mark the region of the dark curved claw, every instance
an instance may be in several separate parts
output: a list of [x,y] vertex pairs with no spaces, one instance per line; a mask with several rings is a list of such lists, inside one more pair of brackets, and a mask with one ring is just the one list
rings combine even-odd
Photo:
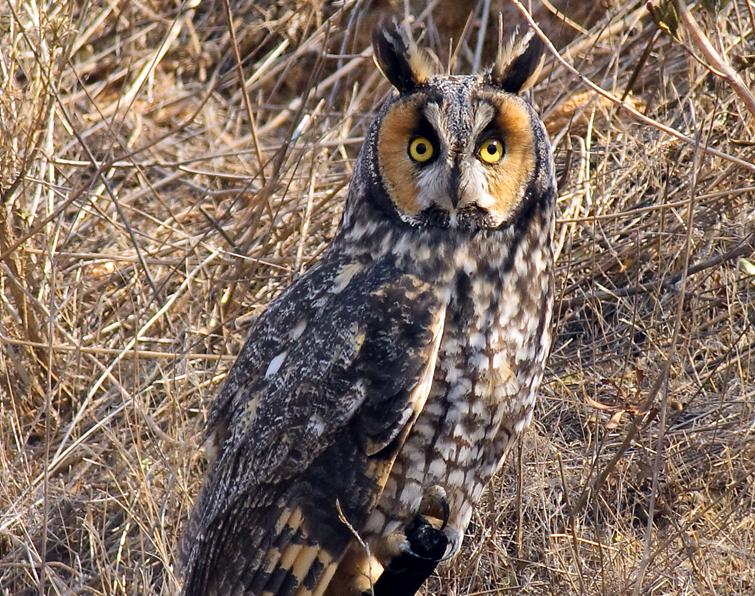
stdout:
[[435,528],[428,520],[418,514],[406,528],[405,534],[409,544],[409,549],[393,559],[390,564],[384,571],[374,586],[374,596],[410,596],[415,594],[424,582],[432,573],[439,562],[443,560],[448,546],[448,538],[442,529]]
[[418,515],[414,519],[407,527],[405,532],[410,545],[411,550],[407,554],[415,558],[437,563],[442,560],[448,545],[448,538],[443,531],[447,519],[447,515],[441,528],[436,528],[431,524],[422,516]]
[[445,529],[450,515],[450,507],[445,489],[439,485],[434,485],[427,489],[423,496],[419,509],[419,514],[437,518],[442,520],[441,530]]

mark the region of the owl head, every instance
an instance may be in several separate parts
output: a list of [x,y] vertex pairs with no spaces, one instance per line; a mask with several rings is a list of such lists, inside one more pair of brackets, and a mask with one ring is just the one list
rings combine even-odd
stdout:
[[534,109],[519,95],[535,82],[542,63],[542,41],[530,35],[501,47],[496,62],[481,74],[458,76],[434,74],[431,59],[415,43],[407,30],[394,22],[377,28],[373,37],[374,58],[378,67],[396,90],[373,123],[358,161],[361,176],[365,170],[369,189],[363,195],[384,213],[410,226],[468,229],[494,229],[514,224],[521,215],[533,209],[546,196],[552,200],[555,194],[551,151],[545,130]]

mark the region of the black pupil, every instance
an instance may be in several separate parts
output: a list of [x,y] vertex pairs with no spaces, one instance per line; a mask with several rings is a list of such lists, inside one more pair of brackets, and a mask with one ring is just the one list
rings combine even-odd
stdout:
[[426,153],[427,149],[427,147],[425,143],[421,142],[416,145],[416,150],[417,154],[422,155]]
[[487,147],[487,150],[489,154],[495,154],[497,150],[497,148],[495,144],[494,143],[490,143]]

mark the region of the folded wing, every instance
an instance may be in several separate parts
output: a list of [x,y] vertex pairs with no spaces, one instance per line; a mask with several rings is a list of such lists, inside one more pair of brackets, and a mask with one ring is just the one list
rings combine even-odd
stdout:
[[362,264],[339,258],[316,267],[287,290],[258,320],[210,414],[210,439],[217,451],[185,536],[185,594],[322,594],[353,537],[352,528],[359,531],[379,498],[396,455],[425,402],[431,381],[444,317],[442,301],[435,287],[386,263]]

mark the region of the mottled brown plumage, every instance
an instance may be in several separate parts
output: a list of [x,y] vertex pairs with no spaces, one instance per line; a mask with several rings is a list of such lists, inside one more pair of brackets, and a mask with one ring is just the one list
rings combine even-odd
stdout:
[[[422,532],[439,533],[448,543],[445,559],[457,553],[475,504],[517,435],[528,425],[550,344],[552,253],[555,189],[551,152],[545,131],[532,108],[517,95],[539,65],[540,45],[526,40],[485,74],[455,77],[433,75],[405,31],[392,25],[375,33],[376,64],[399,91],[377,116],[357,160],[340,229],[323,258],[266,309],[257,321],[210,413],[207,448],[212,460],[185,535],[185,594],[348,594],[367,589],[383,568],[412,553],[412,533],[421,521]],[[355,530],[370,547],[371,559],[353,535]]]

